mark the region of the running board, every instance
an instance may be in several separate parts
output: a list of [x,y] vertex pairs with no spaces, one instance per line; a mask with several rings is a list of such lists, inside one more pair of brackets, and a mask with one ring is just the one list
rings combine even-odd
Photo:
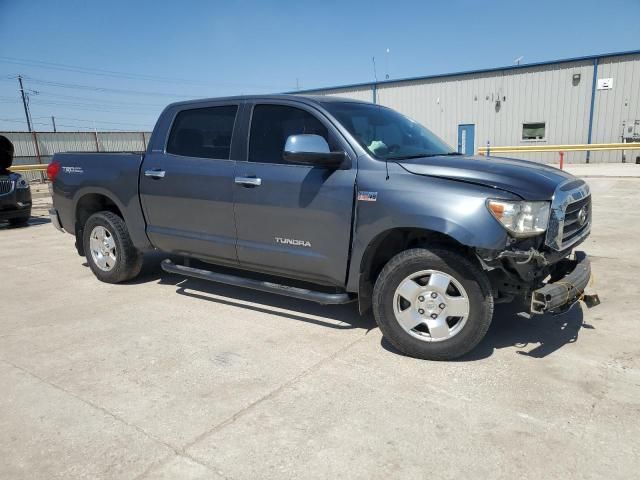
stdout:
[[161,262],[161,268],[166,272],[192,277],[223,284],[237,286],[265,292],[283,295],[299,299],[307,300],[322,304],[343,304],[351,302],[355,300],[355,298],[346,293],[327,293],[263,281],[232,275],[213,272],[208,270],[193,268],[188,266],[178,265],[174,264],[170,259],[166,259]]

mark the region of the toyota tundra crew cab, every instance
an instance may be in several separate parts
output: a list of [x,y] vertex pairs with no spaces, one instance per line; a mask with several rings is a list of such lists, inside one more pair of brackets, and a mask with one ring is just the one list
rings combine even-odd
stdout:
[[274,95],[201,100],[171,104],[163,111],[154,129],[146,153],[68,153],[55,155],[47,170],[53,186],[52,224],[76,236],[76,247],[99,280],[111,283],[128,281],[140,273],[143,252],[157,249],[185,262],[162,261],[164,271],[329,304],[357,301],[362,314],[371,308],[381,330],[390,343],[405,354],[426,359],[452,359],[471,351],[484,336],[491,323],[495,302],[517,302],[533,314],[561,312],[580,299],[591,275],[587,255],[573,250],[589,235],[591,226],[591,198],[588,184],[561,170],[527,161],[459,154],[422,125],[386,107],[358,101],[326,97]]

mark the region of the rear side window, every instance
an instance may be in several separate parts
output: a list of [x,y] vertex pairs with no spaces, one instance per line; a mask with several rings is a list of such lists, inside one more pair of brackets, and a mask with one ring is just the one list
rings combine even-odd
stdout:
[[253,112],[251,126],[249,148],[249,161],[268,163],[284,163],[283,156],[284,147],[288,136],[296,134],[315,134],[324,137],[333,151],[336,143],[329,135],[327,128],[315,117],[306,111],[298,108],[280,105],[256,105]]
[[178,155],[196,157],[218,159],[229,159],[233,129],[238,108],[236,105],[202,108],[181,111],[176,117],[169,138],[166,152]]

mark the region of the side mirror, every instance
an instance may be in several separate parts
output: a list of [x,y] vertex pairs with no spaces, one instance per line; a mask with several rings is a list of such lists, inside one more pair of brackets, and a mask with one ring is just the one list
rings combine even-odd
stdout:
[[343,162],[345,158],[345,152],[331,152],[327,141],[321,136],[313,134],[300,134],[289,136],[284,147],[283,158],[286,162],[300,164],[338,168]]

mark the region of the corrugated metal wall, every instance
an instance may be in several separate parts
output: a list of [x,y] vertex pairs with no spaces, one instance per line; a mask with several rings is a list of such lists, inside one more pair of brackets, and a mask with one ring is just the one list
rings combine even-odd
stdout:
[[[377,103],[393,108],[423,123],[455,148],[458,141],[458,124],[475,124],[475,150],[489,141],[493,146],[551,144],[578,144],[587,143],[594,68],[592,59],[528,67],[377,84],[375,96]],[[622,120],[640,120],[640,54],[600,58],[597,78],[614,78],[613,90],[595,90],[595,101],[592,143],[621,142]],[[373,84],[355,87],[335,88],[311,92],[369,101],[373,101]],[[546,122],[545,140],[522,140],[522,128],[524,122]],[[558,153],[524,153],[507,155],[548,163],[558,163]],[[591,152],[591,162],[621,162],[621,152]],[[565,153],[565,162],[586,162],[586,152]],[[633,158],[640,153],[634,151]]]
[[[535,67],[521,70],[511,70],[409,82],[404,84],[382,85],[377,88],[377,103],[399,110],[427,126],[455,148],[458,140],[458,124],[475,124],[475,150],[489,141],[492,145],[522,145],[576,143],[583,143],[587,137],[589,100],[591,85],[590,66],[584,63]],[[522,127],[524,122],[546,122],[546,140],[522,140]],[[549,162],[557,161],[557,153],[530,153],[522,156],[533,160]],[[569,162],[582,159],[586,155],[577,153],[564,158]],[[581,74],[580,83],[573,85],[573,73]]]
[[14,165],[38,163],[38,152],[36,148],[36,139],[41,163],[48,163],[53,155],[60,152],[79,151],[96,152],[145,151],[151,132],[39,132],[35,133],[27,132],[0,132],[0,135],[4,135],[13,142],[15,150]]
[[[640,120],[640,55],[630,55],[623,57],[613,57],[601,59],[598,66],[598,78],[603,79],[609,78],[613,79],[613,88],[609,90],[596,90],[592,139],[592,143],[620,142],[622,135],[622,122],[626,120]],[[610,152],[592,152],[591,157],[594,162],[622,162],[622,152],[618,151]],[[640,155],[640,151],[628,152],[628,156],[634,158]],[[627,161],[633,161],[628,157]]]

